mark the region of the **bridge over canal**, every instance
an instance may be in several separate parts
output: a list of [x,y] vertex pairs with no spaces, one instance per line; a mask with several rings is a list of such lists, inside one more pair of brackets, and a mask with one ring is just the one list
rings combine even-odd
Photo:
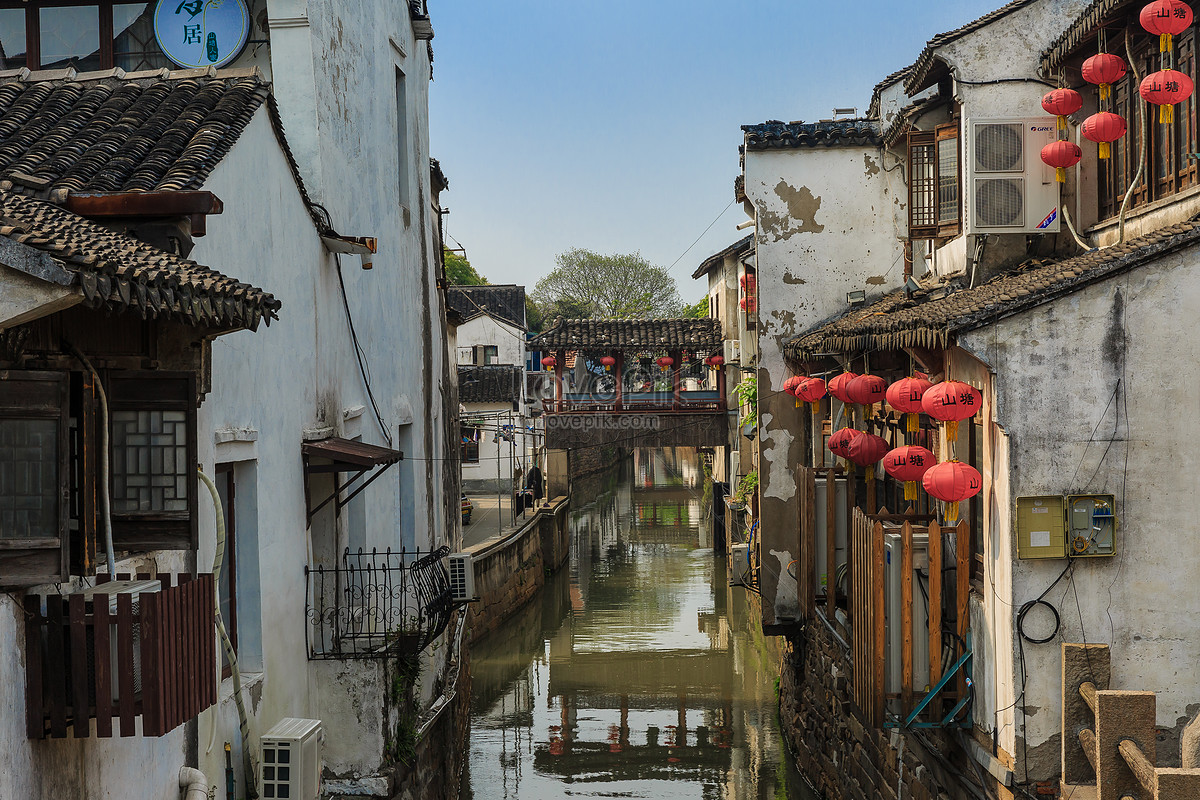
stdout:
[[722,337],[719,321],[712,319],[603,320],[558,318],[550,328],[527,343],[528,350],[542,353],[543,366],[552,374],[548,395],[544,400],[546,447],[566,450],[619,444],[627,447],[716,446],[727,444],[730,424],[722,356]]

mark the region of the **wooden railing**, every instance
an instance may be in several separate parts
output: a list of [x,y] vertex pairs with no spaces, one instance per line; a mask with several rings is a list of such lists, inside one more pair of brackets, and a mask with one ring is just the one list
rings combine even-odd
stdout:
[[[69,728],[76,739],[88,737],[95,719],[95,737],[113,737],[113,719],[120,720],[120,737],[136,735],[136,718],[140,716],[142,736],[162,736],[216,702],[216,639],[214,623],[214,585],[211,573],[195,577],[183,574],[174,585],[170,575],[157,576],[161,591],[140,593],[136,605],[131,594],[116,594],[115,615],[110,612],[110,595],[97,591],[88,599],[82,594],[25,597],[27,735],[32,739],[66,737]],[[132,576],[118,574],[118,582]]]
[[610,393],[570,393],[559,399],[552,398],[542,400],[545,413],[625,413],[629,414],[687,412],[722,412],[726,410],[726,399],[713,391],[682,391],[676,394],[669,391],[659,392],[627,392],[619,398]]
[[1062,643],[1062,762],[1064,787],[1095,783],[1095,800],[1194,800],[1200,797],[1200,769],[1156,768],[1156,696],[1154,692],[1109,690],[1110,652],[1108,645]]

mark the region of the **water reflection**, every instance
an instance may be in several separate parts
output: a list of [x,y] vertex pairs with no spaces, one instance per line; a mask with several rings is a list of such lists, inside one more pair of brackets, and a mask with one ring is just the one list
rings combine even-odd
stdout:
[[466,797],[535,800],[573,796],[732,799],[812,797],[783,752],[775,714],[774,673],[741,588],[728,588],[724,562],[714,557],[701,515],[701,469],[691,450],[639,451],[618,470],[573,487],[571,566],[556,575],[537,600],[472,650],[472,739]]

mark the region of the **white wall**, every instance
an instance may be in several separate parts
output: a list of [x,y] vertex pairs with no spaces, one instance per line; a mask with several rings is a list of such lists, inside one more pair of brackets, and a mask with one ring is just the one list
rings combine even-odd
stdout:
[[525,366],[524,333],[517,327],[487,315],[479,315],[459,325],[457,336],[458,364],[471,364],[471,347],[478,345],[493,345],[497,347],[497,357],[491,363]]

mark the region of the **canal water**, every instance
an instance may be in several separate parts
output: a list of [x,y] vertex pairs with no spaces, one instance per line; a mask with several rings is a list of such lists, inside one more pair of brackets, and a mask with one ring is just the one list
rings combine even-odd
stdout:
[[522,612],[472,648],[471,747],[463,797],[481,800],[547,800],[568,797],[812,800],[814,795],[792,765],[778,728],[776,670],[743,587],[729,587],[724,558],[714,555],[708,522],[702,518],[702,467],[691,449],[641,450],[608,474],[579,481],[572,489],[570,562]]

